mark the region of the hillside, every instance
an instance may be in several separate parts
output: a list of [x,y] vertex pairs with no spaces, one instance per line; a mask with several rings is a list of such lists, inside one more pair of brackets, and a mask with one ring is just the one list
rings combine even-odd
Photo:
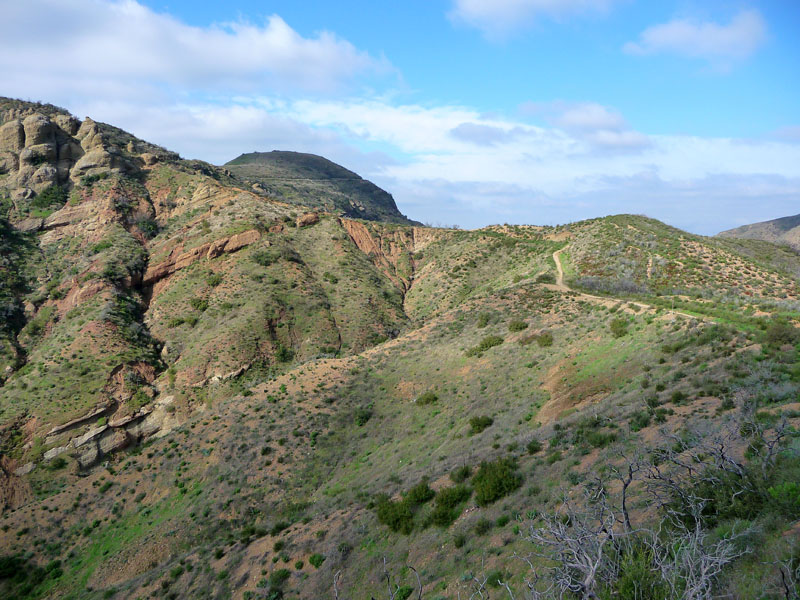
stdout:
[[407,224],[420,224],[411,221],[399,212],[392,196],[377,186],[354,173],[322,157],[311,154],[276,150],[269,152],[258,152],[243,154],[224,165],[228,170],[255,190],[290,204],[300,205],[353,218]]
[[[695,236],[642,216],[618,215],[555,227],[497,226],[471,231],[430,228],[393,220],[357,219],[253,188],[236,166],[217,167],[181,157],[102,123],[77,120],[58,108],[8,100],[0,105],[0,312],[0,598],[186,598],[384,598],[423,598],[508,597],[523,597],[529,580],[540,598],[785,598],[785,585],[797,585],[800,458],[800,255],[769,242]],[[339,166],[315,160],[300,162],[309,173],[338,173]],[[563,563],[565,548],[575,553],[593,574]],[[299,172],[294,159],[269,166],[272,173]]]
[[752,239],[787,244],[800,251],[800,215],[796,215],[748,225],[718,233],[719,237],[743,239]]

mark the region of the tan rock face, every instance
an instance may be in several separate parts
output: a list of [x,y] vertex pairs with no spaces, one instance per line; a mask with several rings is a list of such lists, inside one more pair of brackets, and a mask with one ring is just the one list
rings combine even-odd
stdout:
[[48,117],[39,113],[35,113],[25,118],[22,123],[25,135],[25,146],[28,147],[40,144],[55,143],[55,127]]
[[315,224],[319,221],[319,214],[315,212],[310,212],[304,214],[297,218],[296,223],[298,227],[302,227],[309,226]]
[[96,123],[91,119],[87,117],[83,122],[75,136],[80,142],[83,149],[87,151],[94,149],[103,147],[103,138],[100,130]]
[[58,181],[58,173],[56,168],[48,164],[46,164],[37,169],[31,176],[27,183],[34,190],[38,193],[57,183]]
[[21,120],[14,120],[4,124],[0,128],[0,151],[18,153],[25,147],[25,135],[23,126]]
[[78,132],[81,122],[71,115],[67,115],[59,114],[54,117],[53,120],[58,127],[70,136],[74,136]]
[[0,174],[17,171],[19,166],[19,160],[17,155],[12,152],[0,150]]

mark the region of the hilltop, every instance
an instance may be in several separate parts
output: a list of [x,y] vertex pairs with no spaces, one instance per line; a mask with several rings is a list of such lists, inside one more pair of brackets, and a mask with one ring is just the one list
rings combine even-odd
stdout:
[[353,172],[322,157],[311,154],[276,150],[271,152],[258,152],[243,154],[224,165],[227,169],[256,190],[287,203],[309,207],[353,218],[397,223],[409,225],[420,225],[409,220],[398,211],[394,200],[390,194]]
[[787,244],[800,251],[800,215],[796,215],[743,226],[722,232],[717,235],[720,237],[735,238],[742,239],[754,239]]
[[[697,577],[710,593],[729,598],[781,598],[797,563],[800,396],[800,255],[786,246],[760,241],[697,236],[640,215],[617,215],[554,227],[503,225],[465,232],[400,222],[386,202],[387,219],[348,218],[342,206],[305,205],[264,184],[259,191],[233,164],[220,167],[190,160],[90,118],[80,121],[57,107],[8,100],[0,105],[0,311],[0,596],[12,598],[383,598],[389,576],[395,598],[501,596],[500,580],[522,595],[530,567],[515,558],[550,546],[554,553],[531,558],[540,588],[586,576],[561,566],[558,550],[580,535],[579,551],[613,539],[590,586],[602,598],[627,598],[644,580],[659,600],[680,597],[701,558],[716,561],[720,569]],[[297,172],[334,181],[341,168],[317,157],[269,153],[252,168],[278,176]],[[663,538],[646,537],[662,525]]]

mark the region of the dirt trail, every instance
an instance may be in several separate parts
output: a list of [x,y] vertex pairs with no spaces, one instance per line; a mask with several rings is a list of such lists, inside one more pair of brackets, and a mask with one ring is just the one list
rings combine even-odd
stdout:
[[553,253],[553,258],[556,265],[557,271],[556,282],[555,286],[559,289],[563,291],[571,291],[564,283],[564,274],[561,261],[560,260],[560,254],[569,246],[565,246]]
[[[605,304],[620,302],[625,302],[637,306],[642,309],[653,310],[657,310],[660,308],[649,304],[622,299],[603,297],[588,294],[574,290],[564,283],[564,272],[560,258],[560,254],[569,247],[567,245],[553,253],[553,259],[555,263],[557,271],[556,282],[551,288],[566,292],[571,292],[577,294],[584,299]],[[676,315],[691,319],[694,319],[706,322],[713,323],[713,319],[707,317],[697,316],[682,312],[668,309],[662,309],[668,314]]]

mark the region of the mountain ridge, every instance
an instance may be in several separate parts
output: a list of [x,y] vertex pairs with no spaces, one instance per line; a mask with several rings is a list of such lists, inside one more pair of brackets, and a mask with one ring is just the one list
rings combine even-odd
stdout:
[[343,216],[413,225],[421,225],[407,218],[398,211],[393,196],[355,173],[320,156],[301,152],[274,150],[270,152],[256,152],[243,154],[223,166],[238,176],[257,191],[270,194],[281,200],[335,213],[339,212]]
[[789,216],[742,226],[721,232],[717,236],[722,237],[745,239],[757,239],[775,243],[785,243],[800,251],[800,214]]

